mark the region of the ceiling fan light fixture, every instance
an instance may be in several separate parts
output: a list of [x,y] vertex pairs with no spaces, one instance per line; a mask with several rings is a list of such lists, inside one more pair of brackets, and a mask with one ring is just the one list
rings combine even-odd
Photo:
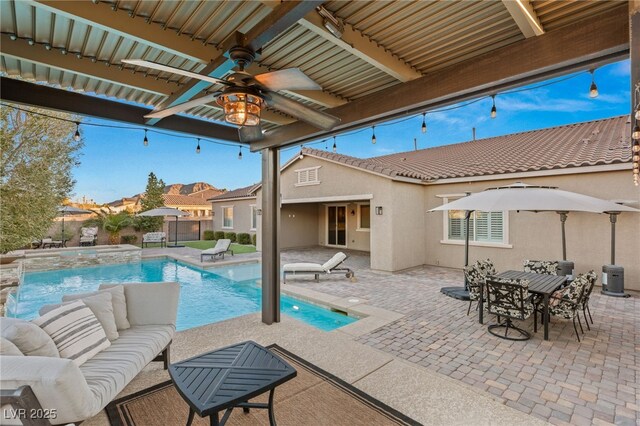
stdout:
[[223,109],[225,116],[225,121],[231,124],[242,126],[256,126],[260,124],[260,114],[264,104],[264,100],[259,96],[246,90],[239,90],[239,88],[234,88],[228,92],[221,94],[216,101]]

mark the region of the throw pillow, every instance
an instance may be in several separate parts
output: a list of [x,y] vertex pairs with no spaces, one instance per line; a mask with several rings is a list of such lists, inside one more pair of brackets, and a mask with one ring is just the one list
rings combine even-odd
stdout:
[[112,286],[95,292],[65,295],[62,300],[63,302],[81,299],[86,297],[95,295],[101,292],[107,292],[111,293],[112,297],[113,310],[118,331],[130,328],[130,324],[127,318],[127,307],[124,289],[122,285]]
[[30,356],[60,357],[55,344],[49,335],[36,325],[28,321],[15,318],[0,317],[0,336],[6,339],[15,345],[24,355]]
[[[112,301],[112,294],[109,292],[99,292],[98,294],[80,299],[85,303],[97,318],[104,330],[107,337],[110,341],[116,340],[119,336],[115,319]],[[72,303],[72,300],[61,304],[44,305],[39,312],[41,316],[52,310],[66,304]]]
[[15,356],[24,356],[24,354],[10,341],[4,337],[0,337],[0,355]]
[[71,359],[76,365],[81,365],[111,344],[107,338],[103,328],[94,314],[82,301],[78,300],[55,309],[32,321],[41,328],[53,339],[61,357]]

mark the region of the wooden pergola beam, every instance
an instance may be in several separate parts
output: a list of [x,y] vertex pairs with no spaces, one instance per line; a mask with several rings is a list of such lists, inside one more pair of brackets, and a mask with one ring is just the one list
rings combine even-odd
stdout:
[[525,37],[527,38],[541,35],[545,32],[541,23],[534,9],[529,0],[502,0],[503,3],[507,10],[510,14]]
[[622,6],[607,12],[546,33],[542,36],[526,39],[473,59],[426,75],[422,77],[358,99],[342,106],[326,111],[342,119],[341,123],[331,132],[325,132],[304,123],[297,122],[268,132],[264,140],[250,144],[253,151],[269,147],[282,147],[305,142],[355,128],[368,126],[377,122],[420,112],[432,108],[455,103],[575,71],[584,70],[628,57],[629,52],[628,14],[626,6]]
[[[144,115],[150,113],[150,109],[110,100],[94,96],[87,95],[4,77],[0,77],[0,98],[4,101],[92,117],[116,121],[145,127]],[[197,137],[215,139],[239,143],[237,132],[236,128],[202,120],[175,115],[160,122],[154,127]]]

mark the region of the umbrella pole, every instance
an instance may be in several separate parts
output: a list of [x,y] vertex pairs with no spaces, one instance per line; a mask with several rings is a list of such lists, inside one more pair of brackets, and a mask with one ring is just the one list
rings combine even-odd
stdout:
[[175,231],[175,235],[174,246],[178,247],[178,240],[177,242],[178,234],[178,216],[176,215]]
[[[441,292],[447,296],[462,300],[469,300],[468,283],[465,273],[464,287],[445,287],[441,288]],[[469,263],[469,241],[470,221],[470,217],[474,210],[469,210],[465,212],[465,227],[466,231],[465,240],[465,268]]]
[[565,223],[567,219],[567,212],[558,212],[560,215],[561,224],[562,246],[562,260],[566,260],[566,240],[565,227]]

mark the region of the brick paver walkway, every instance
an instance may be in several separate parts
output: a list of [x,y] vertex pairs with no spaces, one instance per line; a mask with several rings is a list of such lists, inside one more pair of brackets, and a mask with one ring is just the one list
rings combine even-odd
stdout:
[[[390,274],[371,271],[368,267],[368,257],[361,253],[352,253],[346,263],[357,271],[358,282],[354,284],[341,275],[321,277],[320,284],[304,278],[291,279],[291,284],[345,297],[354,296],[368,300],[369,304],[402,313],[405,317],[359,338],[361,342],[466,383],[492,395],[507,405],[555,424],[573,424],[578,425],[601,424],[640,425],[640,368],[639,364],[640,294],[627,299],[601,296],[597,287],[591,302],[594,325],[581,336],[582,342],[578,344],[570,321],[552,318],[549,341],[543,341],[541,330],[526,342],[515,342],[497,338],[487,333],[486,325],[480,325],[475,314],[466,317],[467,303],[444,296],[439,291],[441,286],[462,285],[462,271],[436,267],[423,267],[402,273]],[[298,261],[325,261],[336,251],[319,249],[285,251],[282,256],[283,263]],[[531,318],[524,322],[524,327],[532,332],[533,327]]]

